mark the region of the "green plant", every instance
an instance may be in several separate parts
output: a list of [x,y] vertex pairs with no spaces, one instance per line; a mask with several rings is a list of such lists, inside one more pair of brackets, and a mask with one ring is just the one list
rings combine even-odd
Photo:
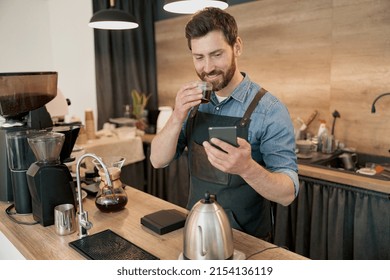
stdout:
[[136,91],[138,90],[133,89],[131,92],[132,101],[133,105],[133,115],[137,118],[135,119],[140,119],[142,116],[144,110],[151,95],[152,94],[147,95],[143,93]]

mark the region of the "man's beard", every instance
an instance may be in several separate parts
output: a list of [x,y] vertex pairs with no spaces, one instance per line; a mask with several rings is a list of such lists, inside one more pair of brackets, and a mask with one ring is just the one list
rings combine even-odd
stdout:
[[220,70],[214,70],[209,73],[204,72],[200,73],[197,72],[198,77],[203,81],[206,81],[206,77],[209,75],[221,75],[222,79],[222,81],[217,80],[213,81],[209,81],[212,83],[213,87],[213,91],[219,91],[226,87],[229,84],[233,77],[236,70],[236,65],[234,57],[232,57],[231,65],[230,66],[226,72],[226,73]]

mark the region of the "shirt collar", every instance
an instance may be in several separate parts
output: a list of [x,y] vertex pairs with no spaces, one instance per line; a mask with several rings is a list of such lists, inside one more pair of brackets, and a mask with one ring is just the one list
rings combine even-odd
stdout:
[[249,77],[250,76],[243,72],[240,73],[244,76],[244,78],[241,82],[233,91],[231,95],[231,97],[240,102],[244,102],[247,96],[250,91],[251,83],[251,81]]
[[[230,96],[221,103],[227,102],[231,97],[239,102],[243,103],[250,92],[251,85],[252,83],[249,77],[245,72],[241,72],[244,78],[236,88],[235,88]],[[217,98],[214,93],[211,98],[211,102],[215,105],[219,103],[218,102]]]

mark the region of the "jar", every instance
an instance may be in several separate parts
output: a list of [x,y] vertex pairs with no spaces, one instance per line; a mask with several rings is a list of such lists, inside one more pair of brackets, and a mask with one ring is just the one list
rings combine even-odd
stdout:
[[99,186],[99,190],[95,200],[95,204],[100,211],[105,212],[113,212],[118,211],[123,209],[127,203],[128,200],[126,192],[124,190],[122,182],[120,180],[120,169],[116,167],[109,167],[108,169],[110,178],[113,186],[108,186],[105,174],[104,172],[98,171],[101,178],[101,181]]
[[104,170],[98,161],[94,160],[93,162],[98,169],[99,176],[101,177],[101,181],[99,185],[99,190],[95,200],[95,204],[100,211],[105,212],[113,212],[121,210],[126,206],[128,199],[122,183],[120,179],[121,169],[126,158],[121,157],[117,157],[106,157],[101,159],[106,166],[108,171],[112,186],[109,186],[107,182],[106,174]]

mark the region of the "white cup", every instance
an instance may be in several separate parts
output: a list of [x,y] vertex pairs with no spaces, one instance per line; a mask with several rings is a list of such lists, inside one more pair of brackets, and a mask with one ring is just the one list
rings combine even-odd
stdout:
[[72,233],[76,231],[75,209],[73,204],[60,204],[62,205],[57,205],[54,209],[54,214],[56,233],[59,235],[67,235]]

